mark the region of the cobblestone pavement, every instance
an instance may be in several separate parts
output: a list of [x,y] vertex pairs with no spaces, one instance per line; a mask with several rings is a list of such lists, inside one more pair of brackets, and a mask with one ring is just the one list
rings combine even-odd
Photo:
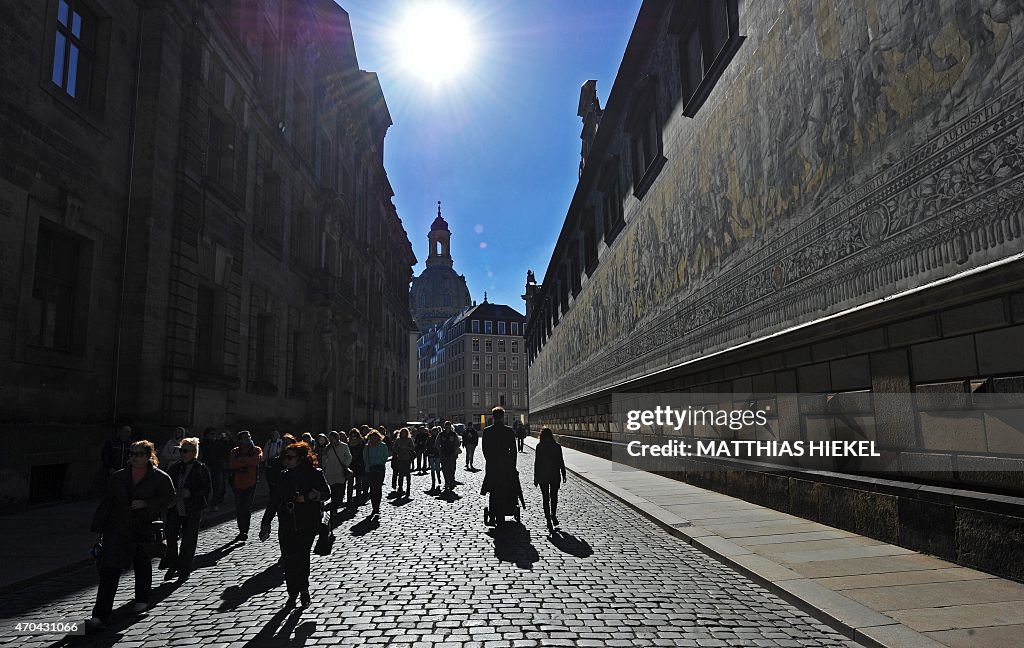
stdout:
[[287,595],[278,569],[276,535],[268,542],[230,543],[236,531],[233,521],[202,532],[197,569],[184,586],[160,585],[160,573],[155,573],[154,607],[142,617],[130,614],[133,576],[123,575],[110,630],[85,637],[12,635],[11,620],[82,620],[89,616],[96,591],[94,569],[85,568],[0,597],[0,615],[5,619],[0,644],[24,647],[59,645],[88,647],[211,646],[293,646],[383,644],[423,647],[518,646],[858,646],[735,572],[667,534],[633,510],[571,473],[561,492],[559,512],[562,532],[548,536],[537,490],[532,487],[532,452],[520,455],[520,468],[528,505],[521,525],[511,522],[495,530],[483,527],[480,487],[483,473],[458,470],[458,498],[441,499],[425,493],[430,476],[414,475],[412,500],[383,503],[379,526],[367,523],[368,504],[338,527],[334,555],[313,558],[313,603],[306,609],[282,610]]

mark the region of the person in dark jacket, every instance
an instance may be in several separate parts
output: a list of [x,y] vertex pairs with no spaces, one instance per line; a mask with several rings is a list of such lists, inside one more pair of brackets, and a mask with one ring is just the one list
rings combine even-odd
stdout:
[[170,477],[159,468],[154,443],[143,440],[132,443],[129,452],[130,466],[116,472],[110,477],[103,497],[94,515],[91,530],[102,535],[102,551],[98,559],[99,585],[93,613],[85,626],[91,630],[103,630],[111,614],[121,572],[126,567],[133,566],[135,575],[135,593],[133,610],[139,613],[148,609],[152,583],[151,559],[138,535],[147,530],[151,522],[160,519],[176,494]]
[[485,476],[480,494],[486,494],[500,487],[502,483],[510,481],[516,468],[517,460],[517,443],[515,435],[512,429],[504,425],[504,408],[498,406],[492,409],[493,424],[483,430],[481,444],[485,462]]
[[361,431],[357,428],[352,428],[349,434],[348,440],[348,444],[352,460],[349,467],[353,473],[348,482],[348,507],[353,507],[358,506],[357,497],[361,496],[364,483],[366,479],[365,474],[365,464],[363,458],[363,448],[365,444],[365,440]]
[[212,494],[210,505],[213,511],[218,511],[226,493],[226,476],[228,461],[228,456],[231,446],[224,434],[209,426],[204,433],[203,443],[205,462],[211,474]]
[[534,475],[535,483],[541,490],[546,521],[549,529],[559,526],[557,518],[558,490],[561,482],[566,481],[566,470],[563,457],[562,448],[554,439],[553,433],[550,428],[545,427],[541,429],[539,441],[536,447]]
[[107,476],[113,475],[113,474],[129,465],[129,454],[131,445],[132,427],[125,425],[118,429],[115,437],[109,439],[104,443],[101,453],[101,461]]
[[[167,551],[159,567],[168,570],[163,580],[171,580],[176,576],[181,583],[189,578],[196,549],[203,511],[212,489],[211,478],[208,468],[198,460],[199,438],[192,437],[183,439],[179,448],[179,461],[170,467],[168,473],[176,488],[176,498],[166,512],[165,527],[167,539]],[[180,554],[178,550],[179,534],[181,539]]]
[[330,497],[330,489],[322,471],[317,465],[316,455],[306,442],[289,444],[281,454],[286,467],[272,493],[263,517],[259,537],[262,542],[270,537],[272,519],[277,515],[281,558],[280,563],[284,569],[288,593],[286,607],[294,607],[297,597],[301,597],[302,606],[310,604],[309,586],[310,552],[320,527],[322,503]]

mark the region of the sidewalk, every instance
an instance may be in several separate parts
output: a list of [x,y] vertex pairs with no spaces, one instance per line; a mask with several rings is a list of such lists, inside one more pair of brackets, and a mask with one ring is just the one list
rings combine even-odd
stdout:
[[[630,505],[679,538],[743,572],[791,602],[865,645],[906,648],[993,648],[1024,645],[1024,585],[880,541],[830,527],[661,476],[624,466],[563,446],[567,469]],[[535,448],[537,439],[530,437],[525,442]]]
[[[69,571],[93,563],[89,551],[98,536],[88,530],[99,500],[83,500],[73,502],[50,505],[0,516],[0,559],[5,567],[0,572],[0,591],[14,590],[44,578]],[[207,508],[203,518],[203,528],[234,519],[233,492],[228,487],[224,502],[217,513]],[[267,498],[266,487],[261,484],[257,489],[254,511],[264,508]]]

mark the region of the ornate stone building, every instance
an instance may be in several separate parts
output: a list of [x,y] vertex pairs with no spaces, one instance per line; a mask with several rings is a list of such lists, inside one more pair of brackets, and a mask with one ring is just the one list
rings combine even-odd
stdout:
[[450,250],[451,233],[448,224],[441,214],[441,205],[439,200],[437,215],[431,226],[428,236],[430,248],[423,272],[413,280],[410,291],[410,308],[418,330],[422,333],[441,324],[470,305],[470,296],[465,277],[456,273],[453,268],[453,261]]
[[1024,424],[1012,401],[995,413],[978,409],[979,394],[1020,393],[1024,384],[1024,215],[1024,84],[1024,9],[1012,2],[923,2],[909,13],[893,3],[744,1],[682,2],[644,1],[604,109],[591,82],[583,86],[579,112],[584,124],[580,179],[543,281],[529,292],[530,417],[559,431],[565,442],[606,454],[613,434],[612,393],[724,393],[741,402],[764,397],[774,410],[773,431],[784,439],[874,440],[883,453],[878,461],[824,466],[827,473],[771,473],[742,468],[708,471],[709,465],[665,460],[664,471],[765,504],[1019,578],[1021,506],[997,506],[976,491],[1024,494]]
[[159,441],[177,424],[201,433],[206,426],[316,432],[362,422],[398,422],[408,414],[409,288],[415,256],[394,207],[383,159],[383,141],[391,120],[376,75],[359,69],[347,14],[331,0],[120,3],[109,0],[16,0],[8,17],[0,106],[0,349],[0,422],[6,441],[0,464],[0,507],[83,494],[97,484],[99,448],[117,423],[133,423],[141,436]]
[[525,423],[529,411],[525,338],[526,321],[524,316],[509,306],[487,302],[486,292],[483,303],[469,307],[440,325],[427,330],[418,341],[418,402],[419,418],[425,420],[445,419],[466,424],[475,423],[482,430],[484,417],[497,405],[505,406],[508,424],[515,422]]

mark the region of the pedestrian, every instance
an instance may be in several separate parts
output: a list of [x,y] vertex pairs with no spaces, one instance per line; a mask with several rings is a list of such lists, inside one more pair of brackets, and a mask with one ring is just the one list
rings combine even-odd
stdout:
[[404,497],[411,498],[411,479],[412,463],[415,456],[415,445],[408,428],[401,428],[392,448],[393,453],[392,468],[397,476],[397,490],[400,497],[403,493],[402,487],[405,483]]
[[315,453],[307,443],[299,442],[286,446],[281,455],[285,468],[281,473],[278,485],[273,491],[262,520],[259,535],[261,542],[269,539],[273,517],[278,516],[278,533],[281,555],[280,563],[284,570],[288,594],[286,608],[293,607],[299,597],[303,606],[308,606],[311,602],[309,581],[311,549],[320,528],[322,504],[330,495],[330,490],[322,470],[318,467]]
[[267,442],[263,447],[263,461],[264,467],[268,466],[270,462],[278,457],[283,449],[284,445],[281,439],[281,433],[277,430],[273,430]]
[[525,447],[525,439],[528,435],[528,431],[526,427],[520,423],[515,423],[515,435],[517,440],[518,450],[519,453],[525,452],[524,445]]
[[243,542],[247,540],[251,521],[252,506],[258,481],[259,465],[262,458],[262,450],[254,444],[250,430],[241,430],[238,435],[238,446],[232,449],[228,458],[228,466],[231,476],[231,483],[235,500],[236,518],[239,532],[235,540]]
[[320,433],[316,438],[316,442],[314,446],[314,451],[316,455],[320,466],[323,466],[323,453],[329,445],[329,440],[326,434]]
[[442,477],[440,453],[436,441],[442,430],[440,427],[435,426],[430,432],[427,443],[427,455],[432,484],[429,493],[436,493],[441,486],[443,481]]
[[383,442],[383,434],[373,429],[367,438],[366,444],[363,448],[363,457],[368,484],[372,509],[370,518],[378,518],[382,495],[383,484],[385,479],[386,465],[391,453]]
[[185,437],[186,431],[184,427],[176,427],[172,436],[164,445],[159,454],[159,461],[166,473],[169,470],[170,466],[179,461],[179,453],[178,451],[182,441]]
[[[272,491],[275,487],[280,474],[284,468],[280,452],[278,455],[269,461],[265,462],[265,476],[268,483],[269,490]],[[289,433],[285,433],[280,438],[282,450],[290,444],[298,442],[298,439]]]
[[553,529],[559,526],[557,518],[558,492],[561,482],[566,481],[566,469],[561,445],[555,441],[552,430],[548,426],[541,429],[539,441],[536,447],[534,473],[535,485],[540,487],[543,501],[543,506],[548,528]]
[[151,531],[151,524],[161,519],[169,504],[174,500],[175,492],[171,478],[158,468],[159,462],[154,444],[148,440],[134,441],[129,448],[129,466],[116,471],[109,479],[103,496],[94,514],[91,526],[92,531],[102,534],[102,548],[98,560],[99,586],[92,616],[86,623],[86,628],[93,631],[105,629],[110,617],[122,570],[132,566],[135,578],[135,590],[133,612],[140,613],[148,609],[152,585],[152,557],[147,551],[146,534]]
[[132,431],[131,426],[126,425],[117,429],[115,436],[105,442],[101,450],[101,461],[106,475],[109,476],[128,466],[131,443]]
[[204,433],[203,443],[205,463],[210,471],[212,487],[210,506],[212,511],[218,511],[225,498],[227,479],[227,468],[230,446],[226,441],[224,433],[218,431],[213,427],[207,427]]
[[452,492],[455,487],[455,474],[458,455],[460,451],[461,439],[450,422],[445,421],[441,432],[437,438],[436,442],[445,484],[444,492]]
[[464,430],[462,441],[466,454],[465,463],[466,470],[475,470],[474,461],[476,448],[479,441],[479,435],[475,428],[475,425],[471,425]]
[[[199,460],[199,439],[194,437],[183,438],[179,450],[180,460],[169,468],[168,473],[176,489],[175,499],[165,514],[165,528],[167,540],[167,550],[160,564],[160,569],[168,569],[163,580],[170,580],[177,577],[180,583],[187,580],[191,573],[203,512],[212,489],[211,477],[207,466]],[[180,553],[178,549],[179,535],[181,540]]]
[[332,431],[329,436],[327,445],[321,455],[321,466],[330,489],[330,505],[332,525],[337,515],[337,509],[344,500],[345,486],[352,461],[352,456],[348,445],[341,442],[340,437],[337,431]]
[[398,438],[397,431],[393,430],[389,431],[384,425],[378,425],[377,429],[383,436],[383,440],[390,452],[393,448],[393,444]]
[[365,480],[365,465],[363,457],[363,449],[365,444],[364,437],[359,428],[352,428],[349,434],[348,440],[348,444],[352,460],[350,466],[353,473],[348,482],[348,506],[353,507],[358,506],[357,498],[362,496],[362,491]]
[[301,441],[312,447],[314,446],[314,440],[310,432],[306,432],[301,435]]
[[421,474],[426,474],[427,470],[427,444],[430,437],[428,430],[425,426],[417,426],[413,435],[415,446],[416,463],[415,468]]
[[514,431],[504,424],[504,407],[498,406],[492,409],[492,425],[484,429],[481,436],[482,452],[486,463],[485,468],[485,476],[481,494],[485,494],[492,489],[492,479],[495,483],[493,488],[500,488],[500,484],[511,479],[512,472],[515,471],[517,462],[516,439]]

